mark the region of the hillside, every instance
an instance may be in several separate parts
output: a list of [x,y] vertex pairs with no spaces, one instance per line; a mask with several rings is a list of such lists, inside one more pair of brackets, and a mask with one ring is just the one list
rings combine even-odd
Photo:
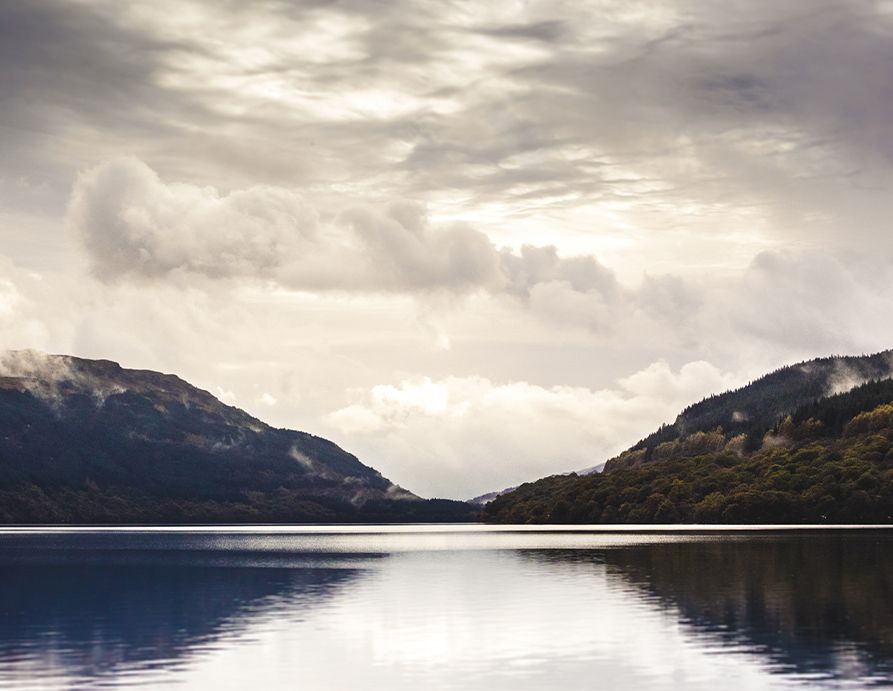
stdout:
[[[490,502],[484,510],[487,520],[502,522],[662,523],[670,522],[745,523],[884,523],[893,521],[893,383],[889,378],[890,352],[862,358],[828,358],[781,369],[741,389],[710,398],[683,411],[674,424],[663,428],[609,462],[603,474],[554,476],[527,484]],[[866,382],[838,394],[833,391],[867,378]]]
[[807,404],[835,394],[844,392],[868,381],[888,379],[893,373],[893,351],[889,350],[874,355],[821,358],[781,368],[735,390],[711,396],[683,410],[672,424],[663,426],[633,446],[626,452],[644,452],[609,460],[604,468],[608,473],[622,465],[628,467],[631,457],[646,462],[652,459],[655,450],[661,443],[677,440],[697,432],[709,432],[720,426],[729,436],[746,435],[743,441],[745,450],[753,451],[761,447],[763,433],[781,417]]
[[131,522],[265,522],[466,520],[472,512],[467,504],[442,500],[424,500],[397,486],[330,441],[306,433],[272,427],[175,376],[150,371],[125,369],[113,362],[11,350],[0,356],[0,523]]

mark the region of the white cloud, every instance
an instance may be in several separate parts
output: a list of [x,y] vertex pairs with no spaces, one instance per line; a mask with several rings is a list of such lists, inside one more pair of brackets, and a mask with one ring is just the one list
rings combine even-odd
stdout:
[[683,406],[736,383],[736,377],[722,372],[705,362],[691,362],[674,371],[666,362],[657,362],[639,372],[617,381],[614,387],[598,390],[572,386],[543,387],[524,382],[496,383],[481,377],[450,377],[436,381],[424,377],[389,385],[378,385],[357,394],[356,401],[327,415],[326,421],[347,444],[384,471],[422,494],[468,497],[549,474],[583,468],[604,461],[662,422],[671,421]]
[[614,275],[592,256],[560,257],[554,246],[523,246],[518,253],[498,249],[484,234],[465,225],[431,225],[421,204],[395,201],[379,209],[352,205],[322,223],[319,212],[304,202],[300,194],[282,188],[256,187],[220,194],[213,188],[181,183],[166,183],[141,160],[126,158],[107,162],[79,175],[68,208],[68,227],[81,240],[95,274],[104,282],[124,279],[169,279],[173,276],[270,281],[293,289],[316,291],[394,291],[411,293],[487,291],[542,301],[542,294],[558,289],[580,294],[580,306],[613,299],[620,293]]
[[80,175],[74,187],[68,213],[68,223],[82,240],[98,276],[107,280],[124,275],[163,276],[179,269],[219,277],[260,274],[278,268],[287,257],[303,254],[302,250],[313,245],[318,231],[316,217],[297,195],[275,188],[256,188],[220,196],[214,189],[192,185],[165,185],[148,166],[138,160],[126,158],[107,163]]
[[214,396],[227,405],[236,405],[237,399],[235,393],[218,385],[213,388],[212,392]]
[[78,176],[67,215],[70,228],[82,240],[96,275],[105,281],[124,277],[163,278],[179,272],[214,278],[243,278],[273,281],[292,288],[314,290],[458,290],[494,287],[499,284],[498,252],[482,234],[464,227],[431,228],[420,205],[394,202],[381,211],[352,206],[322,226],[315,211],[296,193],[282,188],[254,187],[222,195],[212,188],[186,184],[165,184],[150,167],[135,159],[120,159],[99,166]]

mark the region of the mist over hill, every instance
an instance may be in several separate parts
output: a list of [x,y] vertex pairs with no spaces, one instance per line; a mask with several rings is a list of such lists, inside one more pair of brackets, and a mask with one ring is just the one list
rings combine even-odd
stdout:
[[8,351],[0,355],[0,522],[210,522],[417,521],[466,520],[473,510],[461,501],[425,500],[395,484],[330,441],[304,432],[274,428],[173,375],[124,368],[113,362],[26,351]]
[[762,446],[764,433],[784,415],[793,412],[803,405],[850,390],[869,381],[889,379],[893,374],[893,351],[888,350],[876,354],[864,356],[840,356],[821,358],[780,368],[738,389],[710,396],[684,409],[672,424],[663,426],[634,445],[618,458],[607,461],[605,471],[610,472],[619,468],[652,460],[656,451],[661,444],[685,438],[698,432],[710,432],[720,427],[726,437],[740,437],[745,450],[754,451]]

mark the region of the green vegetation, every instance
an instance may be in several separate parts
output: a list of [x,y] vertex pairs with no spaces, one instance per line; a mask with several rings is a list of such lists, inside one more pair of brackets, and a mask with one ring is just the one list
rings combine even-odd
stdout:
[[745,451],[756,451],[760,446],[763,433],[785,415],[804,406],[817,402],[836,390],[849,388],[854,383],[888,378],[893,368],[893,351],[886,351],[868,356],[827,357],[778,369],[738,389],[710,396],[686,408],[671,425],[665,425],[633,446],[632,451],[644,450],[646,459],[660,443],[674,440],[696,432],[709,432],[721,426],[730,436],[744,435]]
[[247,491],[230,499],[168,496],[146,492],[138,488],[123,486],[101,488],[90,480],[83,487],[64,486],[42,487],[35,484],[23,485],[0,491],[0,524],[173,524],[312,523],[363,523],[452,522],[473,520],[475,508],[463,502],[439,499],[390,500],[378,499],[355,505],[342,497],[282,488],[271,492]]
[[870,382],[846,393],[807,403],[758,434],[756,443],[750,436],[717,428],[663,441],[653,438],[651,447],[634,447],[615,459],[604,474],[552,476],[526,485],[489,503],[483,511],[488,521],[514,523],[893,523],[893,381]]

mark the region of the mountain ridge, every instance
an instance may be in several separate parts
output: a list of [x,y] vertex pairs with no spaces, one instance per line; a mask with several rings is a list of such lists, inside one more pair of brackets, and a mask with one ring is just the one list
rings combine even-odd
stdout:
[[27,351],[7,351],[0,355],[0,522],[209,521],[269,522],[421,520],[468,520],[471,510],[462,503],[448,500],[425,500],[398,486],[329,440],[304,432],[273,427],[172,374],[125,368],[110,360],[95,360]]

